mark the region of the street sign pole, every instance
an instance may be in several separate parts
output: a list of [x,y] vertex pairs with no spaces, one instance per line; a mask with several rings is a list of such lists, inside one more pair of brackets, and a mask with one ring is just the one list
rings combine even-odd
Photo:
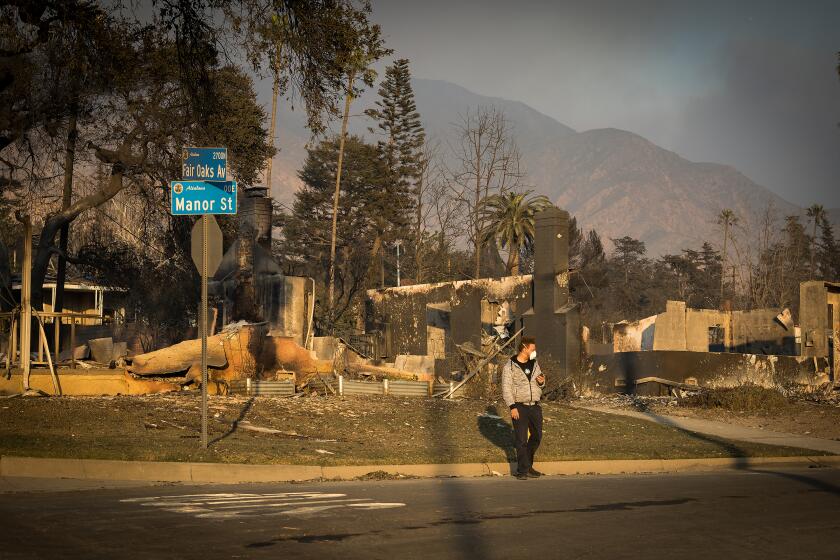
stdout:
[[201,432],[201,445],[205,450],[208,446],[208,402],[207,389],[208,381],[207,358],[207,333],[208,311],[208,226],[209,216],[205,214],[201,218],[202,224],[201,228],[202,232],[201,287],[201,307],[200,311],[201,323],[201,363],[202,385],[202,409]]
[[208,449],[208,366],[207,362],[208,336],[208,278],[217,272],[223,256],[223,235],[213,214],[237,214],[237,181],[228,181],[227,162],[227,149],[223,147],[186,147],[183,151],[181,180],[170,181],[171,215],[199,215],[199,219],[193,226],[191,234],[191,257],[200,274],[201,296],[199,315],[201,346],[201,448]]

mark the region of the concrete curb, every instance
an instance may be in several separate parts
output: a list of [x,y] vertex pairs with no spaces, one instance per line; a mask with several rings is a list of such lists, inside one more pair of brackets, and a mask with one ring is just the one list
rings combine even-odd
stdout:
[[[206,463],[153,462],[83,459],[66,459],[0,456],[0,477],[58,478],[103,480],[210,483],[240,483],[305,481],[329,479],[352,479],[376,471],[420,477],[472,477],[510,474],[512,465],[505,463],[482,463],[403,465],[335,466],[293,465],[261,465]],[[793,457],[756,457],[658,460],[618,460],[538,462],[535,467],[548,475],[627,474],[694,472],[720,470],[745,470],[775,467],[840,467],[840,456],[797,456]]]

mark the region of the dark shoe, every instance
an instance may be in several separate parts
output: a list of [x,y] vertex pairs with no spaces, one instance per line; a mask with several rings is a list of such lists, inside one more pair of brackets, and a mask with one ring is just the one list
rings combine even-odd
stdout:
[[526,476],[530,478],[538,478],[542,476],[544,474],[532,468],[530,468]]
[[516,479],[521,480],[527,480],[529,477],[527,473],[517,473],[514,475]]

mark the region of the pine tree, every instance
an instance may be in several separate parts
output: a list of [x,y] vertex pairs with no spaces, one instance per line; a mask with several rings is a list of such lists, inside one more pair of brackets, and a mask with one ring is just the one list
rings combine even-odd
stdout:
[[378,91],[380,99],[375,102],[376,108],[367,110],[366,114],[376,121],[377,126],[384,138],[377,143],[387,163],[402,187],[410,186],[417,178],[422,160],[421,149],[426,136],[416,106],[407,59],[399,59],[386,69],[385,76]]
[[621,263],[624,273],[625,283],[629,282],[629,275],[631,266],[644,259],[646,252],[646,247],[644,242],[627,236],[620,238],[610,238],[615,246],[614,258]]
[[[332,307],[327,299],[319,296],[320,305],[316,311],[320,330],[329,331],[349,320],[344,313],[360,304],[359,297],[368,286],[366,279],[374,238],[377,234],[379,219],[389,204],[383,182],[387,174],[376,147],[364,142],[356,136],[347,136],[345,143],[345,157],[337,215],[336,252],[334,275],[335,298]],[[299,175],[304,184],[296,193],[292,211],[285,221],[284,232],[287,266],[293,273],[314,277],[319,291],[326,294],[329,290],[334,192],[334,182],[338,164],[339,138],[334,138],[323,142],[308,151],[308,157]]]
[[[376,108],[367,110],[366,114],[375,121],[382,138],[378,143],[378,148],[388,170],[388,192],[392,202],[384,219],[390,223],[382,228],[381,245],[410,238],[409,225],[414,222],[415,235],[419,235],[421,215],[421,202],[422,187],[419,183],[423,166],[423,147],[425,135],[416,106],[409,67],[409,59],[399,59],[387,68],[378,92],[380,98],[375,102]],[[384,247],[379,247],[380,265],[380,283],[384,285]]]
[[651,262],[645,257],[646,249],[644,242],[628,236],[610,239],[616,247],[610,260],[610,264],[618,274],[623,275],[623,281],[612,282],[610,297],[621,317],[640,318],[650,306],[650,293],[656,290],[651,290],[651,281],[656,279],[650,270]]
[[[717,288],[720,284],[724,275],[723,264],[723,259],[720,253],[714,249],[710,242],[704,242],[699,253],[700,271],[696,280],[695,291],[697,295],[698,303],[697,305],[701,307],[716,308],[721,304]],[[734,284],[731,288],[732,294],[736,293]]]

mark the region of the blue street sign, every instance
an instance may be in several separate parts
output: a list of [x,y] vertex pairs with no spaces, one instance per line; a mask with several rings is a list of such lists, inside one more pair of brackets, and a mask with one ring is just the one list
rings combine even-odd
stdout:
[[237,214],[237,185],[236,181],[213,182],[184,180],[186,181],[170,181],[171,203],[171,215],[228,214]]
[[183,149],[182,160],[182,171],[181,178],[185,180],[227,181],[227,149],[223,147],[210,148],[194,147],[188,147]]

